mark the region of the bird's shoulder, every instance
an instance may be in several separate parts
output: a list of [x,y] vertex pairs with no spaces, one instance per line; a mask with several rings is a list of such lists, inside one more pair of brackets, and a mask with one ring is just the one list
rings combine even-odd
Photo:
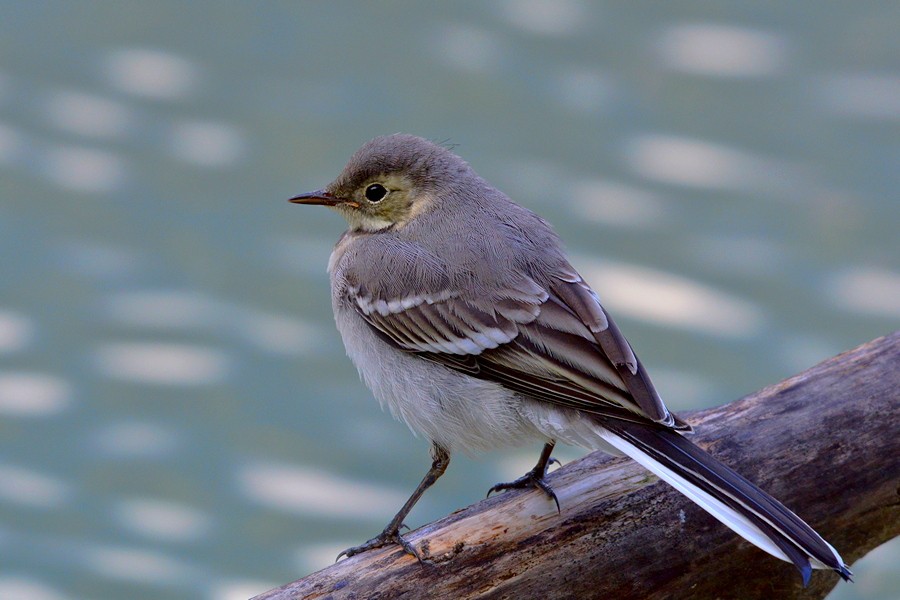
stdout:
[[405,227],[370,233],[355,231],[345,232],[335,247],[329,267],[333,284],[337,282],[349,291],[387,302],[400,297],[432,293],[476,301],[503,297],[510,288],[524,287],[537,296],[552,283],[550,274],[569,268],[557,236],[545,221],[530,211],[510,202],[505,206],[467,205],[429,212]]
[[446,261],[423,245],[388,233],[370,233],[347,231],[340,239],[333,250],[329,267],[333,299],[337,304],[351,306],[357,310],[378,304],[394,306],[396,301],[415,296],[439,296],[447,291],[450,281]]

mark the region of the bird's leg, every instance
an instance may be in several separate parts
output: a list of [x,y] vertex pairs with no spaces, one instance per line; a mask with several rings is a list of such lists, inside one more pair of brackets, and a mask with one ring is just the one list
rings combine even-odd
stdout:
[[432,466],[407,501],[379,535],[358,546],[352,547],[345,550],[338,555],[338,560],[343,556],[351,557],[371,549],[381,547],[393,543],[399,544],[405,552],[413,556],[420,562],[426,562],[412,544],[405,540],[399,533],[400,527],[406,527],[403,521],[427,489],[433,485],[446,470],[450,461],[450,454],[440,445],[433,443],[431,450],[433,459]]
[[560,507],[558,499],[554,491],[545,479],[549,465],[555,462],[560,462],[550,456],[555,445],[555,440],[551,440],[544,445],[539,459],[534,468],[523,476],[511,482],[505,483],[499,483],[490,488],[487,495],[490,496],[491,493],[513,489],[519,489],[533,487],[541,490],[551,499],[555,502],[558,512],[560,512]]

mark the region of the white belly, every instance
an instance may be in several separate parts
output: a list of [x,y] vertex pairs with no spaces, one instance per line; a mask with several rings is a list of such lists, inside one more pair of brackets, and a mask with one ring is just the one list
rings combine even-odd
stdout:
[[538,439],[547,439],[522,412],[522,400],[498,384],[473,378],[398,350],[377,336],[355,311],[339,308],[336,317],[337,326],[342,336],[347,353],[357,368],[363,380],[383,407],[387,406],[394,417],[405,422],[415,432],[451,451],[473,452],[499,447],[517,445]]

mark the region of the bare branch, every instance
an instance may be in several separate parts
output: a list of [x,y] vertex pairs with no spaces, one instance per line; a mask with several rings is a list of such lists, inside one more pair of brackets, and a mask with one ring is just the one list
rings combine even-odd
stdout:
[[[561,515],[542,492],[511,492],[485,500],[411,533],[407,539],[431,554],[436,566],[422,565],[393,547],[367,552],[259,596],[255,600],[371,598],[507,598],[548,600],[558,598],[823,598],[840,579],[832,572],[815,572],[810,586],[804,590],[793,566],[769,557],[728,530],[688,500],[632,462],[595,453],[553,472],[550,479],[562,507]],[[697,430],[694,441],[784,502],[829,540],[850,564],[900,532],[900,331],[819,364],[808,371],[725,406],[688,415]]]

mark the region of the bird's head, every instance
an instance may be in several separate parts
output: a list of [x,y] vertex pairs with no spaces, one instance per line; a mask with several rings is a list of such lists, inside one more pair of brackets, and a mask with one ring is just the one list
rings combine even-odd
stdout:
[[467,163],[447,149],[422,138],[405,134],[376,137],[364,145],[353,155],[339,176],[323,189],[299,195],[290,199],[292,203],[329,206],[343,215],[354,230],[375,231],[404,226],[418,214],[428,209],[459,182],[466,181],[471,171]]

